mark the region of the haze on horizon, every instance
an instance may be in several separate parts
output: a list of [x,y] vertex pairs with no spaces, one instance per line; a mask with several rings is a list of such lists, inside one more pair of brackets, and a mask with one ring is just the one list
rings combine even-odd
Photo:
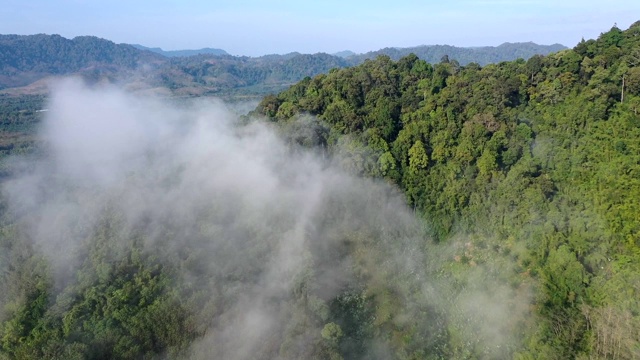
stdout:
[[141,44],[166,50],[195,49],[207,47],[220,48],[234,55],[260,56],[265,54],[294,52],[311,53],[321,52],[334,53],[345,49],[360,53],[387,47],[408,47],[421,45],[444,44],[459,46],[494,46],[506,42],[524,42],[531,41],[541,44],[559,43],[571,47],[584,38],[594,38],[616,24],[624,30],[640,15],[640,2],[634,0],[590,1],[567,0],[562,2],[551,0],[455,0],[447,2],[404,0],[389,2],[379,0],[350,2],[331,0],[319,2],[302,2],[290,0],[263,2],[256,0],[221,0],[213,2],[197,0],[186,3],[175,0],[148,1],[144,0],[134,2],[119,0],[104,2],[93,0],[61,0],[53,2],[42,0],[6,0],[0,10],[0,34],[58,34],[70,38],[83,35],[94,35],[119,43]]

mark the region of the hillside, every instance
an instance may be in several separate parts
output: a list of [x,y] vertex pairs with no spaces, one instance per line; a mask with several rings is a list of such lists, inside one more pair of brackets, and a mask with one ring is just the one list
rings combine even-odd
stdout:
[[[447,60],[431,65],[411,55],[394,62],[386,55],[353,68],[339,70],[305,80],[282,93],[265,98],[256,111],[287,130],[305,113],[319,118],[319,138],[292,137],[292,142],[323,145],[328,153],[344,157],[342,164],[353,173],[385,179],[401,188],[412,207],[430,224],[433,237],[444,243],[463,242],[462,253],[451,259],[452,281],[461,281],[460,287],[473,286],[472,273],[476,280],[502,275],[515,291],[524,291],[525,284],[532,284],[531,312],[525,327],[512,334],[519,344],[504,358],[541,359],[593,358],[598,359],[632,359],[640,357],[640,208],[637,200],[640,196],[640,128],[640,21],[624,31],[614,27],[596,40],[583,41],[574,48],[546,56],[479,67],[476,63],[465,66]],[[472,349],[454,341],[457,328],[449,327],[452,351],[468,354],[468,358],[483,358],[483,348]]]
[[207,95],[228,95],[237,92],[255,95],[263,95],[267,93],[279,91],[306,77],[326,72],[333,68],[340,68],[349,65],[346,61],[340,58],[323,53],[313,54],[304,54],[293,53],[284,55],[269,55],[255,58],[245,57],[201,55],[175,59],[142,81],[167,87],[176,94]]
[[[385,56],[302,80],[282,93],[265,97],[252,115],[235,123],[215,104],[188,102],[175,107],[167,101],[67,81],[50,99],[38,152],[13,161],[0,198],[0,335],[0,358],[19,359],[253,358],[306,359],[632,359],[640,358],[640,207],[637,200],[640,195],[640,21],[623,31],[614,27],[597,38],[553,54],[482,66],[472,62],[465,66],[446,58],[432,65],[412,54],[395,61]],[[164,71],[178,71],[186,83],[222,72],[246,79],[250,66],[236,66],[237,57],[189,57],[193,64],[172,61]],[[17,134],[29,134],[43,98],[9,98],[11,107],[3,126]],[[270,72],[249,74],[260,79],[292,77],[318,57],[293,54],[274,66],[274,56],[241,61],[266,63]]]
[[139,50],[129,45],[117,44],[110,41],[90,36],[83,36],[72,39],[67,39],[58,35],[49,35],[40,34],[27,36],[15,35],[0,35],[0,89],[27,85],[44,77],[50,76],[71,74],[80,72],[89,78],[98,78],[104,76],[114,76],[125,71],[132,71],[144,64],[150,64],[161,62],[163,58],[157,54]]
[[[640,180],[640,25],[639,21],[624,31],[614,27],[596,39],[550,55],[488,65],[462,64],[448,57],[432,65],[412,54],[395,61],[387,56],[305,78],[281,93],[265,97],[252,115],[237,120],[218,103],[201,100],[180,102],[72,81],[62,82],[42,109],[44,98],[6,96],[5,127],[18,140],[3,142],[0,151],[28,155],[3,162],[0,201],[0,310],[0,359],[208,359],[212,358],[337,359],[635,359],[640,357]],[[335,56],[294,54],[256,58],[201,56],[167,60],[144,80],[166,83],[176,94],[201,80],[212,91],[245,80],[244,85],[272,83],[322,69]],[[35,148],[25,139],[38,126],[42,142]]]

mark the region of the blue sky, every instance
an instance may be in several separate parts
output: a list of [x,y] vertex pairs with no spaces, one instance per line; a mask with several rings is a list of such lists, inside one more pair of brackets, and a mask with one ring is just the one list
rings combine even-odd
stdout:
[[377,0],[362,1],[246,0],[179,1],[175,0],[3,0],[0,6],[0,34],[58,34],[70,38],[80,35],[94,35],[120,43],[135,43],[167,50],[209,47],[221,48],[234,55],[258,55],[296,51],[305,53],[326,52],[331,53],[347,49],[357,52],[364,52],[390,46],[399,47],[438,44],[466,46],[498,45],[504,42],[533,41],[542,44],[560,43],[572,47],[582,38],[594,38],[616,24],[623,29],[640,19],[640,0],[451,0],[447,1]]

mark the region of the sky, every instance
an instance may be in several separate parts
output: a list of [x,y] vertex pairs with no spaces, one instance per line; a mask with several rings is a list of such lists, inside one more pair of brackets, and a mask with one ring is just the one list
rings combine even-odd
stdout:
[[541,44],[559,43],[571,47],[583,39],[595,38],[615,25],[624,30],[640,18],[640,0],[451,0],[447,1],[387,0],[350,1],[344,0],[305,1],[301,0],[153,0],[3,0],[0,9],[0,34],[58,34],[68,38],[84,35],[93,35],[119,43],[139,44],[166,50],[197,49],[207,47],[223,49],[233,55],[256,56],[297,51],[302,53],[335,52],[349,50],[360,53],[387,47],[404,47],[441,44],[460,46],[495,46],[505,42],[535,42]]

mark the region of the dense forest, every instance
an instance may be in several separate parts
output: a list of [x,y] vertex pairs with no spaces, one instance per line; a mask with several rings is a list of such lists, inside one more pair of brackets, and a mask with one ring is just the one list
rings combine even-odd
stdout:
[[227,52],[221,49],[213,48],[205,48],[194,50],[164,50],[158,47],[150,48],[142,45],[136,44],[131,44],[132,46],[141,50],[145,50],[160,54],[166,57],[184,57],[198,55],[202,54],[221,55],[229,55]]
[[395,61],[386,56],[305,79],[279,94],[267,96],[253,113],[236,123],[216,104],[191,103],[176,108],[129,94],[68,84],[54,91],[41,132],[41,151],[8,164],[11,176],[3,182],[0,213],[0,359],[268,358],[293,359],[634,359],[640,357],[640,192],[640,24],[623,31],[615,27],[597,38],[549,55],[487,65],[465,64],[448,55],[433,65],[412,54]]
[[521,358],[607,358],[628,359],[640,357],[640,252],[640,210],[639,205],[640,137],[640,23],[635,23],[625,32],[615,27],[595,40],[582,41],[574,48],[549,55],[481,67],[472,63],[462,67],[456,60],[445,59],[433,66],[411,55],[394,62],[387,57],[305,80],[279,95],[265,98],[257,111],[282,125],[304,113],[316,115],[328,127],[323,142],[329,152],[344,154],[346,165],[355,173],[387,179],[402,188],[408,202],[430,223],[434,240],[447,243],[463,235],[470,240],[467,251],[456,260],[467,266],[486,267],[504,261],[514,264],[508,277],[515,288],[526,282],[533,285],[530,323],[522,335],[522,344],[510,356]]

